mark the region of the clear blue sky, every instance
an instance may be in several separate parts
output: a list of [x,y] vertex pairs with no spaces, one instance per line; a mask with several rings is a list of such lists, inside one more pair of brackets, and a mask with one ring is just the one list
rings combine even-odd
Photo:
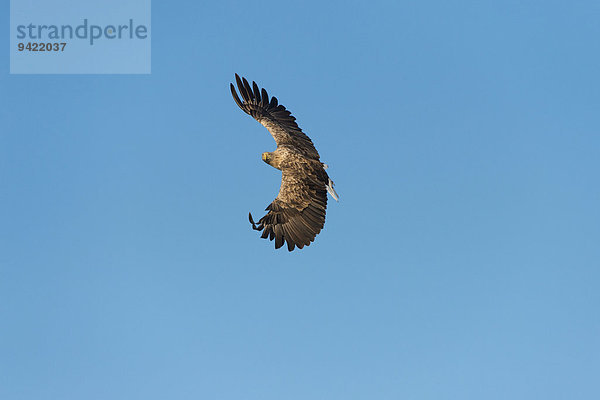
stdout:
[[[7,47],[0,68],[0,399],[224,399],[228,400],[333,399],[600,399],[600,6],[597,1],[416,1],[402,2],[240,2],[155,1],[152,10],[152,75],[143,76],[10,75]],[[289,108],[316,144],[341,196],[339,205],[331,201],[324,230],[310,247],[291,253],[259,238],[247,221],[248,210],[258,217],[278,192],[280,175],[259,158],[275,144],[265,129],[236,107],[227,88],[236,72],[256,81]],[[0,28],[8,33],[8,14],[3,15]]]

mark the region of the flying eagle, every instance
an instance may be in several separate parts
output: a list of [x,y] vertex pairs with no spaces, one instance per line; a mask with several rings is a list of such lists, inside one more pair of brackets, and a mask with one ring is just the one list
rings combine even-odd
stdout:
[[267,91],[259,88],[254,81],[251,86],[245,78],[241,78],[236,74],[236,82],[243,101],[240,100],[233,84],[230,84],[231,92],[236,103],[242,110],[253,117],[268,130],[276,141],[277,147],[275,151],[262,153],[262,161],[283,172],[280,190],[276,198],[266,209],[268,213],[255,223],[250,212],[249,219],[254,230],[262,231],[261,238],[275,239],[275,249],[281,248],[286,241],[289,251],[309,245],[324,226],[327,202],[327,191],[337,202],[338,196],[334,189],[334,184],[326,172],[327,165],[321,162],[318,153],[311,140],[298,126],[293,116],[283,105],[279,105],[276,97],[269,98]]

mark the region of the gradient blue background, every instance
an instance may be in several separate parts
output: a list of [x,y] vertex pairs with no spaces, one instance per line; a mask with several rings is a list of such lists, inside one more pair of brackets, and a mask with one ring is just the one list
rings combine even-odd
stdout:
[[[151,76],[10,76],[6,47],[0,73],[0,399],[600,399],[600,159],[600,5],[594,1],[498,1],[310,2],[179,2],[153,2]],[[325,229],[310,247],[289,253],[259,238],[247,221],[248,210],[258,216],[279,190],[279,172],[262,163],[260,153],[275,148],[265,129],[237,108],[227,88],[236,71],[259,83],[291,110],[318,147],[342,198],[339,204],[330,203]],[[0,28],[8,33],[7,15]]]

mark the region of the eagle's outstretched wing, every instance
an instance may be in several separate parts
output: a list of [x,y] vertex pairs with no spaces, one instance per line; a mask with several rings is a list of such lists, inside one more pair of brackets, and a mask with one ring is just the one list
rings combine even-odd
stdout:
[[275,249],[280,248],[286,241],[289,252],[293,250],[295,246],[301,249],[312,242],[324,226],[327,203],[327,192],[325,184],[329,181],[327,175],[319,162],[300,162],[293,168],[287,168],[282,171],[282,181],[279,193],[275,200],[266,208],[269,212],[258,221],[257,226],[250,213],[249,218],[254,230],[263,230],[261,238],[275,239]]
[[299,151],[306,156],[314,159],[319,160],[319,155],[310,138],[302,132],[291,113],[282,105],[278,104],[277,98],[273,96],[269,99],[268,93],[264,88],[260,90],[256,83],[252,81],[252,87],[245,78],[241,78],[236,74],[236,82],[243,101],[241,101],[236,92],[234,85],[230,84],[231,91],[234,99],[238,106],[245,112],[250,115],[267,128],[275,140],[278,146],[284,144],[293,146]]

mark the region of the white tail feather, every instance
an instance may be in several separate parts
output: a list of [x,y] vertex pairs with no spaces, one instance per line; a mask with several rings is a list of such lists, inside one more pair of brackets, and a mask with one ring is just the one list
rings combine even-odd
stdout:
[[339,201],[339,197],[334,188],[334,182],[330,179],[329,178],[327,186],[327,190],[332,197],[337,201]]

